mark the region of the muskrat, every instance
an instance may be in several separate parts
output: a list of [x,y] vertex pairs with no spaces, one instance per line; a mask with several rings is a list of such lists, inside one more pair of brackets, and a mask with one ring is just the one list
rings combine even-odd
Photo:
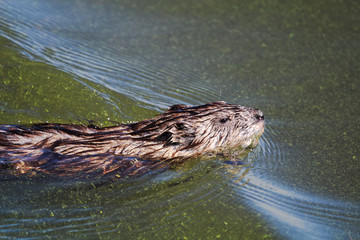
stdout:
[[263,114],[260,110],[243,106],[230,104],[219,101],[199,106],[179,105],[170,106],[169,110],[154,118],[134,123],[101,128],[100,127],[69,124],[37,124],[29,126],[7,125],[0,125],[0,172],[31,176],[41,173],[63,176],[68,176],[97,173],[101,175],[116,172],[117,176],[126,175],[134,175],[140,172],[145,172],[155,167],[162,166],[166,163],[181,162],[187,159],[207,154],[213,154],[229,148],[235,148],[242,150],[256,146],[264,129],[265,123]]

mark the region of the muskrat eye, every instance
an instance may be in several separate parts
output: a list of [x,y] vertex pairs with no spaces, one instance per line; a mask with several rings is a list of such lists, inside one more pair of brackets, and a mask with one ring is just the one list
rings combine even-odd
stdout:
[[222,120],[221,118],[219,122],[222,123],[226,123],[226,122],[231,120],[228,118],[222,118]]

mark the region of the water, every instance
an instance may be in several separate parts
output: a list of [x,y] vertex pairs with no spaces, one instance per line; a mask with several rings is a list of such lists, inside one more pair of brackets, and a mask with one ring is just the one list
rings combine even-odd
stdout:
[[138,178],[107,182],[102,179],[66,180],[48,178],[40,179],[3,179],[0,183],[0,237],[5,238],[69,238],[186,239],[360,239],[360,208],[359,119],[359,48],[360,4],[355,1],[328,1],[280,3],[276,1],[182,1],[177,3],[166,1],[79,1],[1,1],[0,7],[0,124],[26,124],[38,122],[87,123],[93,121],[100,126],[108,126],[118,122],[136,121],[152,117],[173,104],[183,103],[195,105],[218,100],[260,108],[265,114],[267,125],[258,147],[243,159],[244,165],[230,165],[218,159],[199,160],[195,159],[175,169]]

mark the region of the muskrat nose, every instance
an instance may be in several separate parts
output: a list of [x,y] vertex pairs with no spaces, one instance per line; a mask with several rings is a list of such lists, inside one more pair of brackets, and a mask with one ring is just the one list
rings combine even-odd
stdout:
[[264,116],[262,112],[260,111],[258,111],[258,112],[255,116],[256,119],[260,120],[264,120]]

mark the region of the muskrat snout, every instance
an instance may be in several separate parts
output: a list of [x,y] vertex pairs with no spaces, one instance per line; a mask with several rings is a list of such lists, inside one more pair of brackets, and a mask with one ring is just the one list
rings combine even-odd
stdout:
[[258,112],[255,116],[256,119],[260,120],[264,120],[264,116],[262,111],[258,110]]

